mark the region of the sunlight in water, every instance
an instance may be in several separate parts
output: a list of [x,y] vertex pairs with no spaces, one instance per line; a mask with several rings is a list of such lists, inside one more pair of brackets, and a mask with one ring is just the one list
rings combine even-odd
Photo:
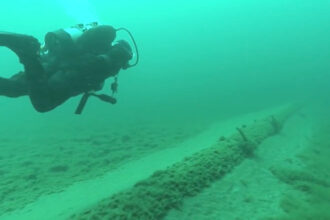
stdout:
[[63,8],[69,16],[75,19],[77,23],[88,23],[96,21],[100,21],[95,10],[93,6],[91,5],[89,0],[73,0],[69,1],[63,0],[58,0],[59,3]]

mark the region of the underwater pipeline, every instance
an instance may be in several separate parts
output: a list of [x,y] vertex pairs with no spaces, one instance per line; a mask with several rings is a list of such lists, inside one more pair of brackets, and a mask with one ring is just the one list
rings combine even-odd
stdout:
[[268,117],[262,119],[256,120],[252,124],[242,126],[237,128],[237,132],[228,137],[219,137],[219,141],[212,146],[194,154],[171,166],[164,170],[157,171],[148,178],[135,184],[132,188],[125,190],[99,202],[93,206],[71,216],[70,219],[147,219],[162,219],[170,209],[177,208],[180,206],[185,198],[195,196],[212,183],[219,180],[245,159],[252,156],[255,149],[267,138],[279,133],[285,122],[289,117],[299,110],[300,106],[291,105]]

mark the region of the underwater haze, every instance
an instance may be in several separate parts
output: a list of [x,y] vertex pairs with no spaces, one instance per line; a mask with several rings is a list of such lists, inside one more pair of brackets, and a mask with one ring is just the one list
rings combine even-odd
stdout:
[[[131,31],[136,41],[140,54],[140,62],[136,67],[119,71],[117,104],[111,105],[94,98],[89,99],[82,115],[73,114],[82,96],[75,96],[48,113],[39,113],[34,110],[28,97],[12,98],[0,96],[0,219],[30,219],[23,214],[16,218],[9,215],[34,203],[43,196],[58,193],[80,181],[90,180],[107,174],[126,164],[164,150],[178,146],[206,131],[216,122],[292,103],[300,103],[310,109],[302,115],[314,123],[304,130],[321,130],[320,134],[312,136],[301,155],[310,155],[310,146],[321,139],[326,142],[325,134],[329,127],[325,122],[329,117],[330,95],[330,1],[284,0],[271,1],[249,0],[162,1],[138,0],[107,1],[103,0],[56,0],[52,1],[32,0],[2,1],[0,9],[0,31],[33,35],[42,43],[46,33],[77,24],[95,22],[110,25],[116,28],[125,27]],[[0,47],[0,77],[7,78],[24,69],[16,55],[5,47]],[[187,210],[198,205],[201,198],[196,197],[180,214],[178,209],[168,215],[166,219],[233,219],[238,216],[220,217],[221,210],[212,217],[199,213],[188,215]],[[272,219],[304,219],[301,208],[292,212],[299,217],[276,217],[272,215],[263,215]],[[295,136],[291,139],[299,142],[296,135],[304,135],[293,132],[291,127],[303,125],[293,120],[288,133]],[[290,207],[292,195],[286,194],[281,207]],[[110,94],[110,85],[114,79],[108,78],[102,92]],[[116,40],[125,39],[132,42],[126,33],[119,33]],[[322,183],[322,187],[329,199],[330,192],[326,188],[330,182]],[[313,173],[316,166],[308,164],[309,172]],[[82,205],[73,212],[80,211],[88,206]],[[212,144],[213,139],[205,140],[204,144]],[[135,218],[127,219],[160,219],[158,218]],[[260,219],[252,216],[243,219]],[[64,202],[59,200],[58,207]],[[325,149],[329,143],[324,143]]]

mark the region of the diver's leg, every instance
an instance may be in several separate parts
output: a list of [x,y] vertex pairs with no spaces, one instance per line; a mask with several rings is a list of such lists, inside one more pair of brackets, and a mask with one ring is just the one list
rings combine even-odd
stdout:
[[8,79],[0,77],[0,95],[3,96],[11,97],[13,98],[23,96],[28,94],[28,85],[24,72],[21,72],[17,74]]
[[40,44],[37,39],[32,36],[20,34],[4,32],[0,32],[0,46],[4,46],[16,53],[22,63],[27,59],[34,59],[40,56]]
[[[21,62],[24,66],[25,72],[25,81],[27,86],[23,88],[25,88],[30,98],[31,102],[35,109],[39,112],[45,112],[49,111],[53,109],[67,100],[70,96],[66,94],[63,94],[63,90],[61,90],[61,84],[52,82],[48,78],[40,61],[40,45],[37,39],[31,36],[25,35],[16,34],[0,32],[0,46],[4,46],[7,47],[17,54]],[[1,79],[4,85],[9,86],[9,81],[5,79]],[[16,86],[19,84],[15,84]]]
[[47,84],[39,84],[41,85],[35,84],[30,85],[29,95],[30,99],[30,100],[35,110],[41,113],[47,112],[52,110],[63,103],[70,98],[68,97],[70,96],[62,96],[58,95],[56,91],[52,90]]
[[52,75],[52,77],[48,78],[46,82],[34,80],[29,82],[29,95],[31,102],[35,109],[39,112],[47,112],[52,110],[66,101],[71,97],[71,90],[70,92],[72,86],[67,78],[68,74],[62,71],[58,71],[58,72]]
[[20,34],[10,33],[4,32],[0,32],[0,46],[5,46],[11,50],[19,57],[20,61],[24,66],[26,74],[27,79],[38,79],[44,75],[44,71],[40,61],[40,44],[37,39],[32,36]]

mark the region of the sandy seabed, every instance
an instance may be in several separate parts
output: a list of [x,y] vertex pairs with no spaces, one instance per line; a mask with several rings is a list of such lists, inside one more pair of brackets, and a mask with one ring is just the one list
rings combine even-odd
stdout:
[[35,137],[8,135],[0,138],[0,146],[1,150],[0,161],[0,215],[22,208],[35,201],[41,196],[61,192],[62,190],[76,182],[91,179],[102,175],[123,165],[156,151],[169,148],[200,132],[206,125],[198,126],[190,126],[188,127],[173,125],[148,124],[136,126],[117,128],[109,128],[102,131],[78,134],[73,137],[70,133],[57,135]]
[[[1,189],[0,194],[0,211],[1,219],[46,219],[65,219],[73,213],[84,209],[103,199],[123,190],[148,177],[155,171],[162,169],[210,145],[218,140],[219,136],[232,134],[238,126],[269,114],[269,110],[226,119],[211,125],[181,126],[170,126],[148,125],[98,132],[81,136],[65,136],[53,138],[45,138],[42,142],[38,139],[27,141],[6,137],[1,139],[0,176]],[[243,220],[252,219],[330,219],[325,207],[330,204],[330,196],[327,170],[330,166],[327,159],[330,154],[328,136],[329,129],[326,122],[321,123],[317,118],[305,112],[301,112],[288,120],[281,132],[263,142],[252,156],[244,161],[231,172],[219,181],[215,182],[195,197],[186,198],[179,209],[170,211],[164,219],[168,220],[177,219]]]

